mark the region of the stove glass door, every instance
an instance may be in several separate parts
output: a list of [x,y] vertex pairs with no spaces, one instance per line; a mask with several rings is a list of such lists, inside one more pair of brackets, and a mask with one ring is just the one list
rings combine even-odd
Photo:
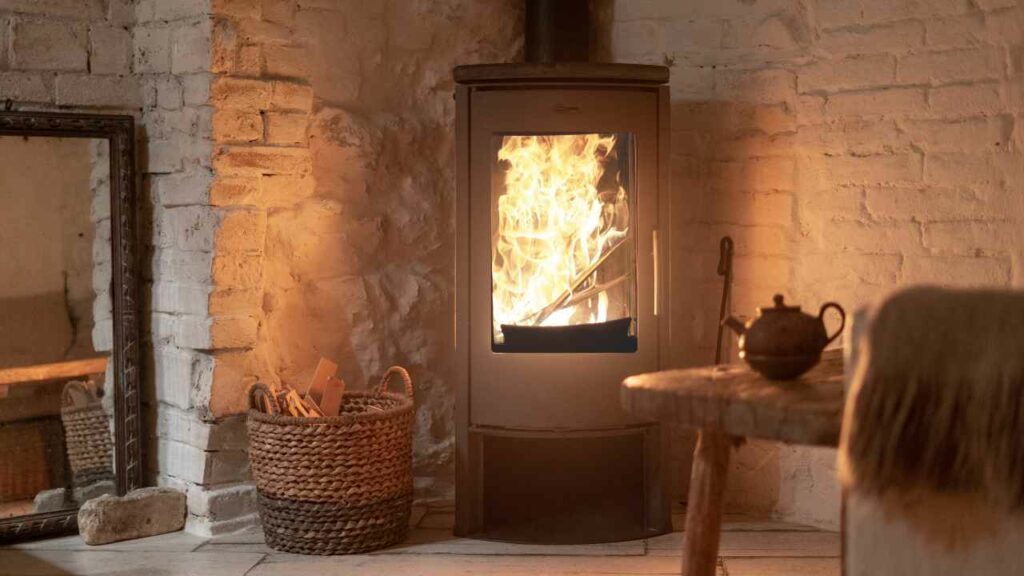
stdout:
[[631,176],[635,171],[634,139],[627,133],[577,133],[569,134],[497,134],[491,140],[491,216],[492,352],[586,353],[635,352],[637,347],[635,192]]

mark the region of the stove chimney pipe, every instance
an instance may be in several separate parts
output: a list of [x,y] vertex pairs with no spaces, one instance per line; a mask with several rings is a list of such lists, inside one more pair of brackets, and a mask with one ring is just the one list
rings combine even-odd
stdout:
[[525,59],[527,63],[588,62],[590,57],[590,0],[526,0],[525,21]]

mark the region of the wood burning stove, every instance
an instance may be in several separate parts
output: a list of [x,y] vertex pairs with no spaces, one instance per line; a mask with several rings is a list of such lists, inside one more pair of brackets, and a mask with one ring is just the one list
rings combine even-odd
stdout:
[[527,63],[462,66],[455,68],[457,152],[456,344],[458,352],[456,534],[489,538],[538,542],[595,542],[645,537],[671,530],[666,442],[661,426],[626,415],[619,402],[619,383],[629,374],[658,370],[668,350],[667,269],[659,237],[668,238],[669,70],[659,66],[583,63]]

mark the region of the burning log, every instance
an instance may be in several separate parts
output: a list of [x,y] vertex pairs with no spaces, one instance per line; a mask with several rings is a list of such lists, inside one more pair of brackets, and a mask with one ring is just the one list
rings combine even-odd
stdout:
[[[568,288],[554,301],[548,305],[531,317],[528,317],[526,322],[535,326],[539,326],[558,309],[568,306],[567,302],[571,299],[575,290],[580,286],[620,247],[625,243],[626,237],[613,245],[596,260],[582,271],[570,284]],[[603,290],[597,290],[594,294],[601,292]]]

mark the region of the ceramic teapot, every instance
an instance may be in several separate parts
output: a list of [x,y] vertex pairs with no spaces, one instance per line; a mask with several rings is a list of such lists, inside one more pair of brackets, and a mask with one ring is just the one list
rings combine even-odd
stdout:
[[[771,380],[786,380],[798,377],[818,363],[823,349],[841,334],[845,324],[845,312],[841,306],[833,302],[823,303],[816,317],[801,311],[800,306],[787,306],[781,293],[773,297],[774,306],[759,308],[757,317],[745,323],[731,316],[723,320],[723,324],[735,331],[739,336],[740,355],[753,369]],[[830,337],[827,333],[823,318],[826,311],[831,308],[835,309],[840,315],[840,326]]]

